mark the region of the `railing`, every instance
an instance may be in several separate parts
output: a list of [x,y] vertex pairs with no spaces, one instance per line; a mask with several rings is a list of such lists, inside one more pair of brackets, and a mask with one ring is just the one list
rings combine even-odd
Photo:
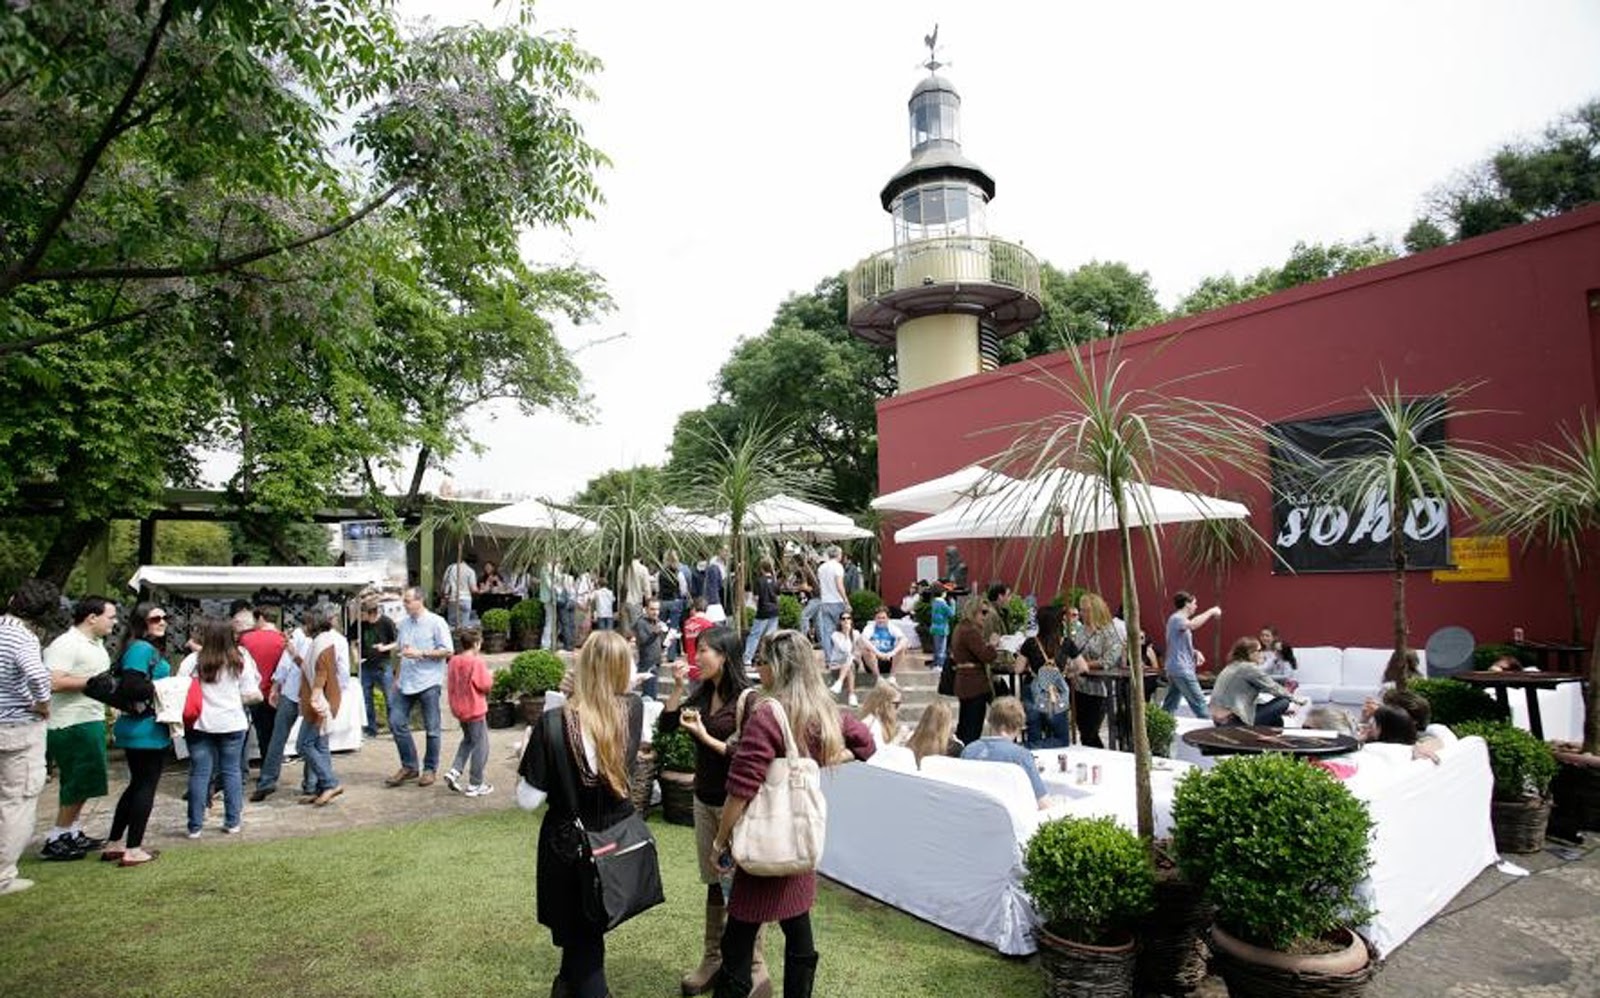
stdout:
[[849,275],[848,307],[852,315],[860,304],[881,299],[896,292],[933,285],[962,284],[992,284],[1016,289],[1035,299],[1040,297],[1040,269],[1037,259],[1022,246],[987,237],[951,236],[916,241],[874,254],[859,263]]

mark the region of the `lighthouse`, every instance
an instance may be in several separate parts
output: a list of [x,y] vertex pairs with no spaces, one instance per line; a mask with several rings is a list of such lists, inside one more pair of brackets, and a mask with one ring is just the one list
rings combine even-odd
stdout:
[[1038,260],[1021,246],[990,237],[986,210],[996,191],[993,177],[963,155],[960,142],[960,97],[954,86],[938,72],[934,31],[926,40],[929,47],[928,76],[915,85],[909,101],[911,158],[881,189],[880,203],[893,219],[894,245],[861,261],[850,274],[848,293],[849,326],[855,335],[874,344],[895,347],[899,393],[903,394],[995,368],[1000,340],[1026,327],[1041,314]]

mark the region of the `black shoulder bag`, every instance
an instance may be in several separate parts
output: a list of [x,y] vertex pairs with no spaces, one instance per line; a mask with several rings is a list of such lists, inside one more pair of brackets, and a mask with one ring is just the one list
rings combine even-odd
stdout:
[[607,932],[643,912],[664,902],[656,842],[642,816],[632,809],[626,818],[604,829],[592,831],[583,826],[574,772],[575,763],[569,754],[562,727],[561,710],[546,712],[545,736],[552,763],[559,772],[559,782],[564,789],[581,842],[579,862],[591,868],[580,900],[587,921]]
[[156,696],[151,676],[139,670],[124,668],[123,657],[119,657],[110,669],[89,677],[82,693],[88,698],[108,705],[128,715],[138,717],[154,712]]

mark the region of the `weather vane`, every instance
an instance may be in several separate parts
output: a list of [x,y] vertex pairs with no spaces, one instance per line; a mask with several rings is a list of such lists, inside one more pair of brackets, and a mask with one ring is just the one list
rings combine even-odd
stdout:
[[936,73],[939,68],[948,64],[940,62],[937,57],[938,24],[936,23],[932,33],[924,36],[924,43],[929,50],[929,60],[922,65],[932,73]]

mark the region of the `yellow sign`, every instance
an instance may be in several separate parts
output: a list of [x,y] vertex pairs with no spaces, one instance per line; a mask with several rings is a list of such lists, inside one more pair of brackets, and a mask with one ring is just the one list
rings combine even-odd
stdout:
[[1432,573],[1434,582],[1509,582],[1511,578],[1508,538],[1504,534],[1451,538],[1451,561],[1456,567],[1450,570],[1437,570]]

